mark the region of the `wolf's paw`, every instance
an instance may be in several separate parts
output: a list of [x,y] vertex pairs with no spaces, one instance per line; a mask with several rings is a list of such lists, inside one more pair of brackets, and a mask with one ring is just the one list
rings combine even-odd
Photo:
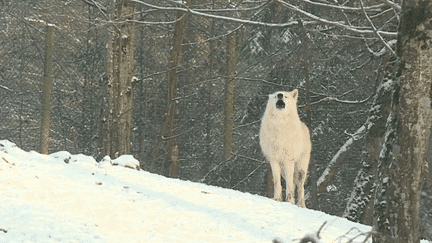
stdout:
[[281,202],[282,201],[282,197],[273,197],[273,200]]

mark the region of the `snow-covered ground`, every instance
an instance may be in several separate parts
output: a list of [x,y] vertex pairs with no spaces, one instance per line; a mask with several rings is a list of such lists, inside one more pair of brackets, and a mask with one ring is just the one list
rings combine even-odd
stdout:
[[42,155],[34,151],[25,152],[7,140],[0,140],[0,242],[189,242],[270,242],[277,236],[285,242],[298,242],[305,234],[317,232],[321,225],[327,221],[320,233],[322,242],[347,242],[352,238],[357,237],[353,242],[362,242],[372,228],[320,212],[301,208],[291,204],[278,202],[260,196],[177,179],[173,179],[133,169],[139,163],[131,156],[123,156],[112,162],[107,156],[99,164],[91,157],[60,152],[49,155]]

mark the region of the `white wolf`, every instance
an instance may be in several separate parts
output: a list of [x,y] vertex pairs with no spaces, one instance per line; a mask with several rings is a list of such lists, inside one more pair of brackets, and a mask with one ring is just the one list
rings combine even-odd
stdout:
[[294,191],[296,191],[297,205],[305,208],[304,191],[304,185],[307,173],[311,150],[311,144],[309,131],[306,125],[300,121],[297,110],[297,106],[298,90],[296,89],[290,92],[277,92],[269,95],[269,99],[262,120],[260,132],[260,145],[265,156],[270,163],[272,171],[274,186],[274,199],[278,201],[282,201],[281,174],[286,182],[286,201],[294,203]]

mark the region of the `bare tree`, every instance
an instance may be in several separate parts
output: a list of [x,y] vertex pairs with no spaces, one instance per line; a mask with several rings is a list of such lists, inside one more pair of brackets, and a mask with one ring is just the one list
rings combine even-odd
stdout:
[[225,129],[224,134],[224,158],[228,159],[233,151],[233,140],[234,112],[235,90],[235,78],[236,56],[237,56],[236,49],[237,40],[235,33],[227,37],[227,77],[225,85],[225,102],[224,125]]
[[397,242],[412,243],[420,241],[420,220],[419,216],[420,198],[422,187],[422,176],[428,144],[432,121],[431,98],[431,91],[432,79],[430,71],[432,67],[432,53],[430,25],[432,18],[432,3],[428,1],[410,0],[404,0],[402,8],[396,52],[399,59],[399,68],[396,76],[398,83],[395,87],[390,115],[387,121],[385,139],[378,166],[378,182],[375,196],[374,227],[378,233],[373,238],[373,242]]
[[130,152],[132,112],[133,106],[133,89],[137,80],[134,76],[135,68],[134,44],[135,40],[135,28],[133,21],[136,17],[136,3],[128,0],[116,0],[113,7],[115,22],[112,29],[112,39],[108,44],[108,63],[107,67],[108,79],[108,119],[106,119],[106,129],[103,135],[104,139],[104,154],[107,154],[114,158]]
[[168,176],[173,177],[178,177],[179,157],[179,149],[174,134],[175,124],[175,120],[179,113],[179,109],[176,98],[177,92],[177,68],[180,62],[182,54],[182,45],[187,24],[187,14],[183,13],[179,11],[177,15],[177,21],[174,28],[174,33],[173,37],[174,43],[173,49],[171,50],[168,62],[167,83],[167,89],[165,113],[166,115],[164,136],[168,143],[167,148],[168,170]]
[[51,121],[51,107],[53,84],[52,78],[53,70],[53,57],[54,53],[55,33],[55,25],[46,25],[45,50],[44,73],[43,79],[42,86],[42,106],[41,115],[40,138],[40,152],[43,154],[48,154],[49,152],[50,129]]
[[[310,42],[308,37],[307,32],[303,25],[303,22],[300,20],[298,21],[301,33],[302,50],[302,54],[301,59],[303,66],[303,76],[305,84],[306,98],[306,105],[305,109],[307,114],[306,115],[306,123],[310,131],[312,122],[312,112],[310,92],[310,85],[309,68],[310,64],[309,49]],[[309,167],[311,186],[311,196],[308,205],[309,208],[318,209],[319,205],[317,195],[317,186],[316,169],[315,162],[313,156],[313,148],[310,157]],[[312,142],[312,136],[310,137]]]
[[[391,95],[395,84],[393,70],[394,65],[390,65],[386,72],[389,52],[383,60],[382,64],[378,73],[376,82],[382,80],[375,95],[374,100],[369,112],[369,116],[365,124],[366,129],[365,136],[365,143],[362,156],[362,167],[359,171],[356,177],[353,190],[349,198],[344,212],[342,216],[354,221],[363,223],[368,225],[372,225],[373,211],[373,203],[374,185],[376,181],[376,172],[378,157],[384,136],[386,120],[389,114],[391,102]],[[384,78],[385,71],[388,75]]]

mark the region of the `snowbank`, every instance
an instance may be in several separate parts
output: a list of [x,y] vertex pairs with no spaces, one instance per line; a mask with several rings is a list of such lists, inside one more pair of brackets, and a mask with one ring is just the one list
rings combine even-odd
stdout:
[[326,220],[327,223],[320,232],[323,242],[347,242],[352,238],[357,237],[353,242],[363,242],[367,233],[372,228],[320,212],[301,208],[291,204],[278,202],[259,196],[177,179],[172,179],[142,171],[135,170],[139,164],[131,155],[114,160],[107,157],[99,163],[91,157],[83,155],[73,155],[63,151],[48,155],[42,155],[34,151],[25,152],[7,140],[1,140],[0,148],[0,242],[189,242],[270,242],[277,236],[285,242],[296,242],[307,233],[315,233]]

